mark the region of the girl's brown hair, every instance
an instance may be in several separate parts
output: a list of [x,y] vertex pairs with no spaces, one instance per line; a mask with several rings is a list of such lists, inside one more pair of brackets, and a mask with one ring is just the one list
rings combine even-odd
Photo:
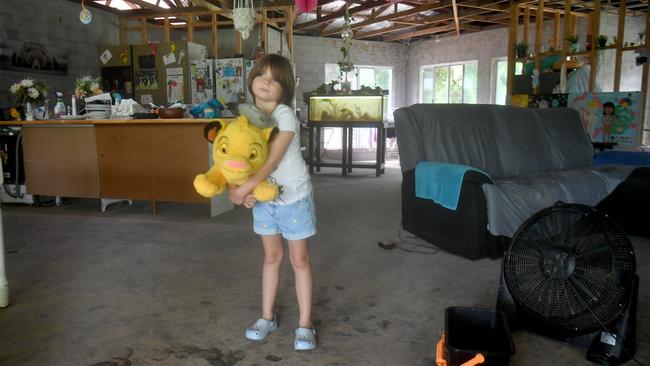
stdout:
[[264,73],[267,68],[270,68],[271,73],[274,80],[279,83],[282,89],[281,103],[290,106],[292,105],[295,89],[295,84],[292,66],[286,57],[276,54],[270,54],[262,57],[258,60],[252,68],[247,79],[247,88],[251,95],[255,98],[252,89],[252,85],[254,78]]

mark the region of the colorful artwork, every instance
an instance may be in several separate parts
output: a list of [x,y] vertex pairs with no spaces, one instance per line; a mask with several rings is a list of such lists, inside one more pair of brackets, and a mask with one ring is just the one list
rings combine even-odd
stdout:
[[592,93],[569,94],[569,107],[577,110],[580,114],[583,123],[593,142],[616,142],[619,146],[628,148],[637,146],[640,127],[641,107],[641,92],[614,92]]
[[135,86],[136,90],[158,90],[158,76],[157,71],[153,70],[149,71],[135,71],[135,78],[136,84]]
[[529,98],[527,94],[520,94],[518,95],[513,95],[512,98],[512,105],[519,107],[528,108]]
[[528,102],[528,108],[552,108],[567,107],[568,99],[568,94],[544,94],[542,95],[529,95]]

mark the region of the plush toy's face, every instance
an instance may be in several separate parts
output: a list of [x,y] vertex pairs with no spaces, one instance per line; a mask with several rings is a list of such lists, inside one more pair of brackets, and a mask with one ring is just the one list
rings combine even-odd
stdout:
[[246,181],[248,177],[258,171],[268,158],[268,142],[272,134],[277,130],[273,128],[269,128],[262,130],[249,123],[246,117],[239,117],[232,122],[228,122],[220,120],[215,128],[218,132],[213,140],[209,138],[213,143],[213,157],[215,164],[222,173],[228,183],[239,185]]

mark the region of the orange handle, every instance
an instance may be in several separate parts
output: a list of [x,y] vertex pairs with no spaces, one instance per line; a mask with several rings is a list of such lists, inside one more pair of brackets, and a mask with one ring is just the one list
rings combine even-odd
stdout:
[[436,362],[437,366],[447,366],[446,357],[444,350],[445,344],[445,333],[442,333],[442,335],[436,347]]
[[485,359],[485,358],[481,353],[477,353],[475,357],[467,361],[461,365],[459,366],[473,366],[478,365],[484,363]]

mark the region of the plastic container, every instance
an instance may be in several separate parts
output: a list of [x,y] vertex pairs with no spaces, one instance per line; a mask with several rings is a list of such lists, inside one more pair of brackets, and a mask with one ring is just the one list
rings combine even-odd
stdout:
[[446,352],[448,366],[457,366],[473,358],[478,353],[482,353],[486,360],[481,366],[508,365],[510,357],[515,351],[508,325],[504,313],[498,310],[466,307],[448,307],[445,311]]

